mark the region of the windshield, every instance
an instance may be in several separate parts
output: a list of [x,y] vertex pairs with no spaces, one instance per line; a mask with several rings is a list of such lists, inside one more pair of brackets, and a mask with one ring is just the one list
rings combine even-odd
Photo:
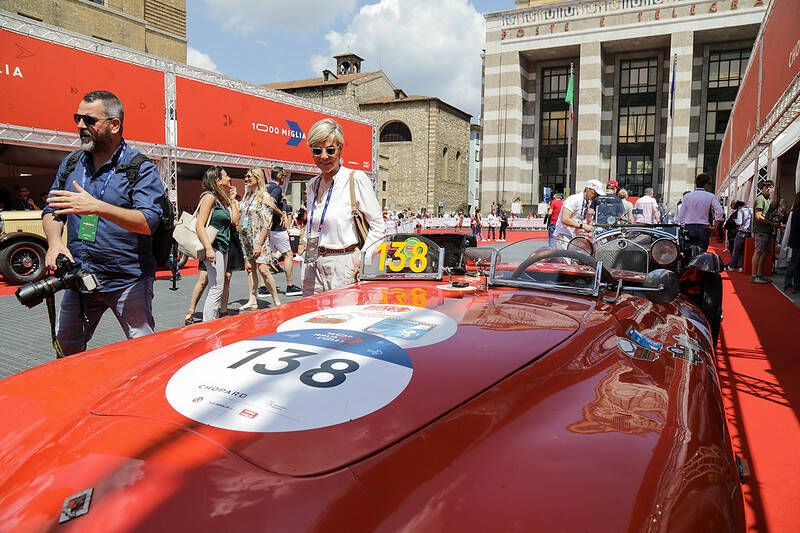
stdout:
[[444,249],[431,240],[419,234],[393,234],[386,237],[363,251],[359,279],[442,279],[444,256]]
[[597,295],[599,291],[599,279],[596,267],[597,263],[590,255],[574,250],[557,250],[547,247],[547,239],[530,239],[507,245],[495,253],[491,266],[489,284],[526,287],[585,295]]

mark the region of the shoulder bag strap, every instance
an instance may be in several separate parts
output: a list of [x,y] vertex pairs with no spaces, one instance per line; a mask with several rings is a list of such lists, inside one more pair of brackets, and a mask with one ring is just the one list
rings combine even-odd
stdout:
[[358,210],[357,201],[356,203],[354,188],[354,172],[356,171],[351,171],[349,178],[349,186],[351,205],[351,212],[355,215]]

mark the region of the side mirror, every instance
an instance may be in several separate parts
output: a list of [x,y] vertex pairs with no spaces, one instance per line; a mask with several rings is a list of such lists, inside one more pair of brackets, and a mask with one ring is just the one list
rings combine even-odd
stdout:
[[643,295],[650,301],[657,304],[666,304],[672,302],[680,293],[680,280],[676,273],[666,269],[655,269],[647,274],[643,283],[643,287],[650,290],[642,291]]
[[495,249],[491,247],[469,247],[464,249],[464,261],[468,269],[469,268],[477,269],[484,268],[489,268],[491,263],[491,256]]

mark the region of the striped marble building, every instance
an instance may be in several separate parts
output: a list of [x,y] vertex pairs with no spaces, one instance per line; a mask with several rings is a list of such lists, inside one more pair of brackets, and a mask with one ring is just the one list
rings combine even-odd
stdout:
[[[516,9],[486,14],[486,44],[483,75],[481,205],[485,208],[495,200],[507,205],[519,195],[526,205],[540,202],[545,187],[568,193],[581,190],[588,179],[616,179],[635,197],[646,187],[653,186],[659,199],[668,197],[673,205],[684,191],[692,189],[695,175],[706,170],[713,175],[728,117],[763,17],[767,0],[516,0]],[[574,72],[574,116],[568,181],[567,168],[569,106],[565,101],[571,67]],[[674,112],[670,115],[672,63],[675,67]]]

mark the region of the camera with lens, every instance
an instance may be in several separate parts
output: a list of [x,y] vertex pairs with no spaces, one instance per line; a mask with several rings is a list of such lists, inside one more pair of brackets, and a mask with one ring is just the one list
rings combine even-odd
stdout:
[[30,308],[36,306],[46,298],[65,288],[91,291],[98,287],[97,280],[94,274],[81,270],[79,262],[72,263],[68,257],[62,254],[56,259],[56,269],[54,274],[41,280],[24,285],[17,289],[15,295],[20,302]]

